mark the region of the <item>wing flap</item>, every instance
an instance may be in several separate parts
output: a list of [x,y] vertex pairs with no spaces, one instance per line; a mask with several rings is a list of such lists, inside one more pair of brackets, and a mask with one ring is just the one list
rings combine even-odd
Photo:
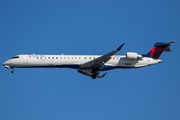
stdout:
[[92,74],[91,70],[85,70],[81,69],[83,70],[78,70],[79,73],[86,75],[91,77],[92,75]]
[[[78,70],[78,72],[87,76],[93,77],[92,76],[92,70],[88,69],[90,70],[85,70],[81,69],[83,70]],[[96,77],[99,78],[103,78],[107,73],[103,74],[102,76],[98,74]]]

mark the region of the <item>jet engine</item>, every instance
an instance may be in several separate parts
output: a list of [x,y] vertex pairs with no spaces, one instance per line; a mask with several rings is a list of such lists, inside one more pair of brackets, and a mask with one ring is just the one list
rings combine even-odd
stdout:
[[142,57],[142,55],[138,55],[137,53],[131,52],[127,52],[126,55],[126,59],[131,60],[135,60],[143,58]]

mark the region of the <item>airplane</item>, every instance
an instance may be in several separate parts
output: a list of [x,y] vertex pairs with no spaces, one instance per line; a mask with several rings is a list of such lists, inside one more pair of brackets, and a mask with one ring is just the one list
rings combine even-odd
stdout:
[[92,77],[92,79],[98,78],[102,78],[107,74],[99,75],[99,72],[102,71],[111,70],[117,68],[125,68],[123,69],[130,68],[140,68],[163,62],[159,59],[163,51],[170,52],[170,47],[169,49],[170,44],[174,43],[177,41],[173,41],[171,42],[164,43],[160,42],[156,43],[153,47],[147,54],[143,54],[141,55],[134,52],[127,52],[126,55],[120,56],[122,55],[113,55],[120,51],[124,44],[124,43],[115,50],[104,55],[52,55],[34,55],[36,54],[29,55],[31,54],[19,55],[13,57],[2,64],[6,68],[12,68],[11,73],[14,73],[14,68],[68,68],[77,69],[78,72],[85,75]]

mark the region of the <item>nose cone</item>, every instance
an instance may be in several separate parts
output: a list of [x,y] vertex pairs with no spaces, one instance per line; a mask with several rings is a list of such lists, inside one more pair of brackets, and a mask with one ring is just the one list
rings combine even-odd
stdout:
[[11,60],[8,60],[3,63],[2,64],[3,66],[8,65],[10,64]]
[[9,67],[10,63],[10,61],[9,60],[1,64],[4,66],[4,67],[9,69],[10,65]]
[[4,66],[7,66],[8,65],[7,61],[1,64]]

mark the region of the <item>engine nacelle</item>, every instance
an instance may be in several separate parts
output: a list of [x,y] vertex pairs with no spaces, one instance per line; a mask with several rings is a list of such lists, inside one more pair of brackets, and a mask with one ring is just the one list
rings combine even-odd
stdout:
[[136,60],[142,58],[142,55],[138,55],[137,53],[131,52],[127,52],[126,55],[126,59],[131,60]]

